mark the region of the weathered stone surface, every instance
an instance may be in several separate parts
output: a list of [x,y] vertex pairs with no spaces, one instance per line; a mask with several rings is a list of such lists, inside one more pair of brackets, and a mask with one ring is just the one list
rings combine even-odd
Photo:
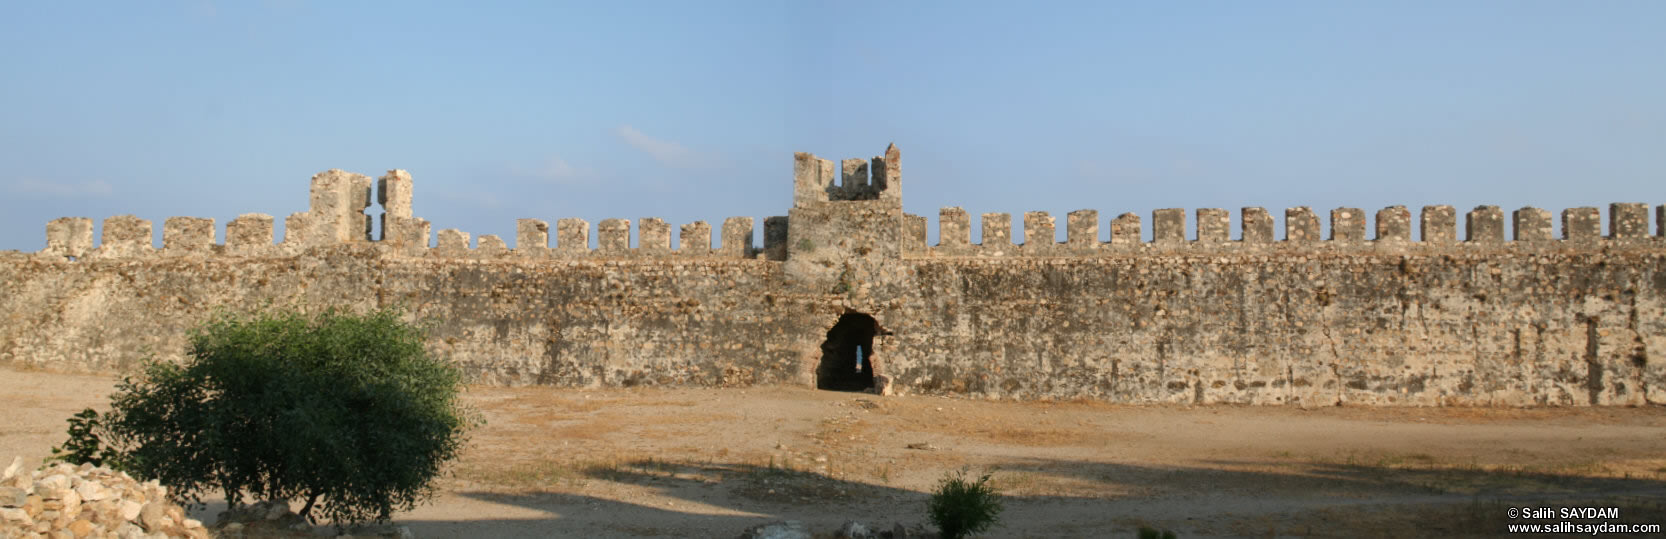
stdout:
[[1562,214],[1562,228],[1564,241],[1579,243],[1587,243],[1594,242],[1601,238],[1601,221],[1600,210],[1593,207],[1566,208]]
[[1498,206],[1484,205],[1477,207],[1466,215],[1466,242],[1495,243],[1500,243],[1504,242],[1503,215],[1501,210]]
[[711,250],[712,235],[710,225],[704,221],[697,221],[680,226],[679,245],[678,252],[689,255],[707,255]]
[[903,252],[905,255],[916,256],[926,252],[928,245],[928,221],[923,215],[904,214]]
[[438,232],[438,244],[436,248],[430,251],[430,256],[454,258],[468,257],[470,253],[470,234],[457,229],[445,229]]
[[725,219],[721,233],[721,243],[719,250],[724,256],[734,258],[749,258],[753,247],[754,221],[751,217],[731,217]]
[[51,256],[80,259],[93,250],[93,223],[91,219],[85,218],[64,217],[48,222],[46,233],[47,246],[43,252]]
[[[1026,248],[1012,249],[1006,213],[989,216],[983,245],[970,245],[967,214],[956,207],[941,212],[939,245],[925,246],[926,219],[904,214],[899,199],[795,201],[786,219],[767,223],[764,256],[752,248],[753,218],[726,219],[720,250],[709,251],[710,227],[687,225],[679,252],[661,249],[658,224],[644,220],[643,246],[628,247],[628,222],[604,225],[604,248],[590,253],[584,221],[557,221],[558,249],[544,257],[490,257],[502,244],[485,237],[472,253],[461,231],[445,231],[432,257],[359,241],[276,249],[270,256],[98,257],[73,264],[37,255],[0,257],[0,324],[0,362],[110,372],[131,365],[145,346],[175,359],[184,352],[186,330],[220,307],[270,302],[367,309],[396,300],[437,321],[428,346],[461,364],[471,381],[486,384],[743,386],[761,384],[815,385],[827,357],[862,347],[878,391],[1020,398],[1097,398],[1122,402],[1419,405],[1644,405],[1666,396],[1666,362],[1652,360],[1646,351],[1666,349],[1666,243],[1629,232],[1648,223],[1625,225],[1602,238],[1597,209],[1566,212],[1566,241],[1546,241],[1545,213],[1516,212],[1516,242],[1503,242],[1502,213],[1484,208],[1467,216],[1472,243],[1455,244],[1455,212],[1443,205],[1424,208],[1422,241],[1409,241],[1409,212],[1397,206],[1377,213],[1377,242],[1362,242],[1364,217],[1333,215],[1335,241],[1324,241],[1312,210],[1298,207],[1286,212],[1287,241],[1273,242],[1273,218],[1258,208],[1245,208],[1243,242],[1221,241],[1224,212],[1199,210],[1199,242],[1184,242],[1185,213],[1153,213],[1166,224],[1154,242],[1142,240],[1136,213],[1111,220],[1108,246],[1098,244],[1097,213],[1072,211],[1067,244],[1033,255],[1053,222],[1041,211],[1025,214]],[[881,167],[869,162],[869,188],[879,188]],[[832,336],[872,332],[860,345]]]
[[645,254],[654,254],[663,255],[671,251],[671,241],[670,226],[663,219],[655,217],[647,217],[641,219],[638,224],[639,234],[639,249]]
[[517,219],[517,228],[515,250],[517,254],[524,256],[544,256],[549,248],[549,224],[545,221],[534,219]]
[[216,245],[215,236],[215,222],[212,218],[170,217],[164,222],[164,253],[171,255],[203,255],[210,254]]
[[1274,232],[1275,228],[1274,219],[1266,209],[1259,207],[1246,207],[1241,209],[1242,216],[1241,221],[1241,229],[1242,241],[1247,244],[1265,244],[1273,242],[1275,238]]
[[1114,245],[1135,245],[1141,243],[1142,239],[1141,219],[1139,215],[1130,212],[1119,215],[1111,221],[1110,243]]
[[108,218],[104,221],[100,246],[97,252],[101,258],[120,258],[140,256],[154,252],[151,222],[132,215],[123,215]]
[[1364,241],[1365,227],[1365,215],[1363,211],[1357,208],[1338,208],[1331,211],[1331,241],[1341,244],[1356,244]]
[[1153,211],[1153,242],[1159,244],[1177,244],[1186,242],[1186,212],[1181,208],[1157,209]]
[[502,257],[509,254],[509,250],[506,244],[499,236],[493,235],[483,235],[477,241],[477,248],[473,254],[477,257],[484,258]]
[[1201,243],[1223,243],[1230,240],[1230,213],[1223,209],[1213,208],[1197,209],[1198,230],[1197,235],[1197,241]]
[[[205,539],[210,536],[198,521],[186,519],[183,508],[165,501],[167,489],[154,481],[140,484],[125,474],[113,473],[110,469],[86,464],[77,467],[66,464],[60,464],[30,473],[16,472],[10,479],[24,479],[27,489],[13,488],[19,491],[33,492],[23,502],[14,507],[0,506],[0,537],[36,536],[53,537],[184,537]],[[11,501],[12,491],[0,489],[0,501]]]
[[1552,224],[1550,212],[1545,210],[1531,207],[1524,207],[1513,212],[1512,217],[1515,234],[1514,240],[1520,242],[1541,242],[1553,240]]
[[1411,241],[1411,213],[1403,204],[1384,208],[1377,213],[1375,242],[1401,243]]
[[783,261],[787,259],[790,216],[772,216],[764,219],[764,242],[763,249],[766,260]]
[[584,253],[589,251],[589,223],[583,219],[573,218],[564,218],[557,221],[557,249],[566,254]]
[[1024,217],[1024,252],[1036,255],[1052,254],[1057,243],[1056,236],[1055,219],[1046,212],[1025,212]]
[[227,254],[238,255],[270,254],[274,246],[274,217],[265,214],[251,213],[240,215],[227,224],[226,240]]
[[1446,205],[1423,206],[1421,213],[1420,234],[1420,241],[1425,243],[1438,244],[1454,243],[1456,239],[1456,210],[1452,206]]
[[970,229],[969,216],[961,207],[948,207],[940,209],[938,249],[951,253],[958,251],[963,252],[968,251],[970,244]]
[[1648,203],[1615,203],[1610,205],[1610,226],[1609,237],[1613,239],[1627,239],[1646,238],[1648,234]]
[[1316,242],[1321,239],[1318,219],[1310,207],[1302,206],[1303,207],[1288,208],[1285,213],[1285,222],[1286,226],[1285,241],[1293,243],[1303,243]]
[[1096,247],[1099,242],[1099,215],[1097,210],[1084,209],[1071,212],[1067,215],[1067,244],[1074,249],[1090,249]]
[[981,215],[982,234],[980,244],[982,254],[993,256],[1002,256],[1014,254],[1014,250],[1010,232],[1012,222],[1011,215],[1007,213],[986,213]]

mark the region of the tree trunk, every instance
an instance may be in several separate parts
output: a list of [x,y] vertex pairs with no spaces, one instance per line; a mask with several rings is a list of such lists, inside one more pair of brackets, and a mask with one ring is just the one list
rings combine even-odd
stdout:
[[310,524],[316,524],[310,515],[310,512],[319,496],[317,492],[311,494],[306,503],[301,510],[299,514],[304,520]]

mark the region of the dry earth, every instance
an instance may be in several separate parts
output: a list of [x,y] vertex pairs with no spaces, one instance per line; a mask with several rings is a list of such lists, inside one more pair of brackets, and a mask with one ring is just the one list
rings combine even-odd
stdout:
[[[465,399],[487,419],[433,503],[397,517],[420,537],[732,537],[750,525],[781,519],[804,520],[815,530],[831,530],[847,519],[882,525],[923,523],[928,490],[951,469],[991,470],[1007,497],[1003,523],[990,537],[1131,537],[1142,523],[1175,530],[1182,536],[1463,536],[1504,534],[1509,506],[1619,506],[1622,522],[1666,523],[1666,411],[1658,407],[1513,409],[1122,406],[1091,402],[998,402],[927,397],[884,397],[793,388],[590,390],[470,387]],[[0,458],[21,455],[33,466],[65,439],[66,418],[84,407],[106,408],[115,378],[0,369]],[[195,512],[208,522],[223,503]]]

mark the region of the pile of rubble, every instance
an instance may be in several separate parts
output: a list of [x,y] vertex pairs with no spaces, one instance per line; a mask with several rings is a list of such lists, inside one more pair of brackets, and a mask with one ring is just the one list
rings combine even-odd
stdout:
[[167,489],[155,481],[139,482],[125,473],[87,464],[76,466],[62,464],[32,472],[22,472],[22,460],[18,457],[0,476],[0,537],[62,536],[128,539],[136,538],[183,537],[207,539],[210,535],[200,521],[187,518],[183,508],[166,500]]
[[[875,530],[858,521],[847,521],[831,536],[837,539],[938,539],[939,534],[918,523],[910,529],[899,523],[890,530]],[[757,525],[745,530],[739,539],[810,539],[827,536],[811,533],[802,521],[789,520]]]

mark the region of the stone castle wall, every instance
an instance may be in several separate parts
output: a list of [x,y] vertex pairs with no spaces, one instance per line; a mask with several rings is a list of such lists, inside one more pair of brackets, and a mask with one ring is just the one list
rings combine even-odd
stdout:
[[[752,217],[725,219],[714,246],[710,224],[679,225],[680,245],[671,248],[671,225],[659,219],[557,220],[519,219],[513,249],[499,238],[442,229],[430,248],[430,224],[411,213],[412,176],[396,170],[379,179],[333,170],[313,177],[310,210],[287,217],[284,241],[274,244],[272,217],[250,213],[231,221],[220,244],[213,220],[175,217],[165,221],[163,248],[152,248],[150,223],[129,215],[108,218],[96,247],[89,219],[65,218],[48,223],[46,250],[0,254],[0,363],[115,373],[147,355],[180,357],[187,329],[220,308],[246,309],[270,303],[361,309],[403,304],[432,326],[429,347],[459,362],[477,383],[567,386],[821,384],[857,346],[869,367],[862,380],[888,391],[1021,398],[1097,398],[1115,401],[1328,405],[1622,405],[1666,402],[1666,206],[1613,204],[1606,229],[1597,207],[1564,210],[1561,237],[1553,237],[1549,211],[1482,206],[1464,214],[1466,237],[1456,237],[1458,212],[1447,206],[1422,207],[1416,239],[1405,207],[1333,210],[1327,239],[1310,208],[1286,209],[1282,241],[1269,211],[1243,208],[1232,240],[1229,211],[1200,208],[1189,236],[1185,210],[1156,210],[1151,216],[1153,241],[1141,239],[1142,216],[1127,213],[1103,222],[1092,209],[1068,214],[1064,242],[1054,242],[1056,219],[1042,211],[1024,214],[1025,244],[1013,244],[1008,214],[984,214],[981,244],[970,242],[970,217],[957,207],[941,210],[937,245],[927,244],[927,219],[902,212],[899,155],[894,146],[881,157],[835,163],[802,153],[795,156],[794,205],[785,216],[764,218],[762,244],[754,243]],[[384,212],[381,237],[373,239],[367,215],[373,187]],[[869,328],[865,337],[847,342],[836,326]]]

